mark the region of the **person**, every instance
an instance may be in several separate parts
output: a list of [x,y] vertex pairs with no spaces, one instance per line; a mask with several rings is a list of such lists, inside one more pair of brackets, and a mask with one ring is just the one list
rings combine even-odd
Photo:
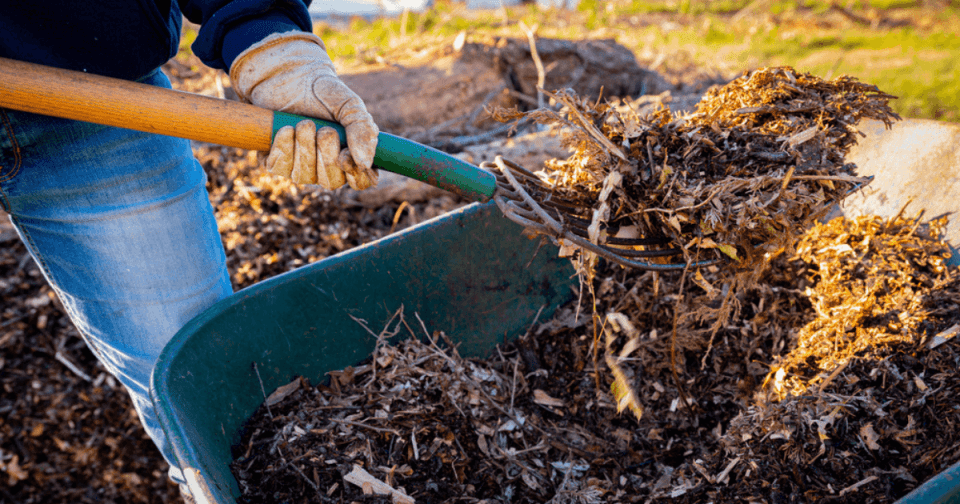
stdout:
[[[0,203],[71,319],[96,357],[126,388],[145,429],[170,466],[170,477],[190,499],[169,442],[157,420],[149,395],[150,375],[162,348],[187,321],[232,292],[224,250],[205,187],[206,177],[187,140],[0,109]],[[361,99],[338,78],[323,42],[313,33],[307,0],[99,0],[95,2],[49,0],[42,2],[4,2],[0,7],[0,57],[170,87],[170,83],[159,67],[178,52],[182,17],[201,25],[192,49],[207,66],[228,71],[240,99],[267,108],[336,121],[345,126],[348,148],[341,149],[337,132],[306,121],[279,130],[266,160],[268,170],[301,183],[318,184],[332,190],[346,183],[359,190],[377,183],[377,174],[372,165],[379,131]]]

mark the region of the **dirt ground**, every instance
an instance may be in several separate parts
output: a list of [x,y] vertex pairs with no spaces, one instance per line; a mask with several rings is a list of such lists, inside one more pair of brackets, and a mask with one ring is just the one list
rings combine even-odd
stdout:
[[[177,489],[166,480],[166,465],[143,431],[123,388],[96,362],[10,227],[0,223],[0,374],[4,391],[0,401],[0,503],[171,503],[179,501]],[[945,439],[939,455],[931,452],[881,468],[879,473],[852,472],[852,484],[835,477],[869,454],[907,452],[916,438],[903,433],[920,419],[896,412],[864,434],[879,446],[833,444],[826,448],[838,465],[811,476],[832,483],[836,495],[803,497],[805,475],[799,474],[803,455],[827,460],[801,443],[782,465],[765,467],[755,493],[733,493],[718,486],[686,484],[700,478],[714,483],[757,475],[742,446],[721,445],[721,436],[748,400],[750,387],[767,372],[756,360],[783,347],[715,348],[732,365],[712,378],[691,379],[690,390],[710,394],[713,417],[690,417],[669,402],[670,381],[648,383],[651,409],[670,413],[648,418],[637,438],[625,439],[620,451],[603,454],[612,467],[622,458],[635,473],[654,482],[637,495],[655,502],[721,502],[725,498],[765,502],[862,501],[849,486],[870,477],[876,502],[885,502],[938,471],[956,451],[956,440]],[[194,152],[209,176],[208,189],[215,207],[233,284],[237,289],[402,229],[467,203],[447,194],[386,175],[380,189],[363,195],[345,189],[332,193],[292,186],[261,171],[254,153],[196,143]],[[523,46],[510,41],[438,48],[436,52],[407,56],[346,73],[344,79],[366,98],[382,129],[442,148],[477,163],[498,152],[530,164],[562,154],[560,146],[541,133],[529,133],[509,140],[482,113],[485,104],[530,103],[530,69],[516,59]],[[944,344],[942,353],[919,358],[893,351],[880,372],[860,371],[880,383],[897,374],[908,376],[912,394],[919,382],[937,393],[928,398],[946,409],[930,411],[929,419],[941,414],[940,429],[953,430],[946,415],[954,347]],[[689,107],[708,85],[723,79],[696,71],[675,75],[646,74],[639,65],[631,74],[596,65],[584,73],[629,82],[644,80],[642,90],[670,101],[675,108]],[[553,340],[529,341],[524,371],[535,372],[538,366],[556,373],[592,366],[585,354],[566,360],[555,358],[573,332],[559,332]],[[194,60],[175,60],[165,67],[179,89],[232,98],[228,79],[199,67]],[[574,421],[599,421],[614,434],[636,427],[631,419],[610,414],[612,405],[598,403],[582,417],[561,418],[540,403],[541,417],[572,432]],[[567,391],[547,390],[546,395],[575,403],[597,393],[589,382],[578,392],[571,382]],[[558,42],[552,53],[557,69],[568,63],[569,46]],[[584,50],[623,55],[612,43],[594,43]],[[567,459],[590,456],[592,451],[568,442]],[[685,349],[691,372],[699,366],[701,349]],[[874,399],[857,396],[856,411],[875,411]],[[638,446],[659,451],[655,458],[629,456]],[[547,389],[548,382],[533,375],[527,391]],[[816,433],[816,423],[800,423],[800,434]],[[781,302],[798,302],[796,294],[786,287]],[[836,389],[835,394],[855,396],[854,389]],[[635,98],[638,106],[655,103],[648,98]],[[380,86],[384,80],[403,84],[393,88]],[[624,282],[612,282],[608,289],[622,289]],[[816,421],[831,421],[831,409]],[[579,84],[590,90],[591,79],[584,78]]]

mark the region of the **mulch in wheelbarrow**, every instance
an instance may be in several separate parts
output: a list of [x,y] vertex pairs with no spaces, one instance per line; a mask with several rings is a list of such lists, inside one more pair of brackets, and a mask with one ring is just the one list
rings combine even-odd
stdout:
[[[585,286],[581,298],[486,360],[463,360],[444,341],[443,328],[422,328],[414,314],[399,313],[380,333],[382,343],[367,363],[335,373],[319,387],[298,380],[267,398],[267,407],[252,418],[232,464],[247,502],[690,502],[892,502],[958,459],[955,420],[959,283],[943,263],[949,249],[939,240],[944,222],[867,217],[816,224],[815,218],[859,182],[841,158],[856,137],[851,128],[860,117],[894,120],[885,102],[891,97],[849,78],[828,82],[780,68],[747,74],[737,84],[754,95],[726,88],[714,90],[692,119],[657,113],[633,123],[631,134],[610,106],[588,104],[563,93],[554,96],[567,107],[567,118],[541,111],[546,119],[565,123],[574,157],[547,164],[547,173],[568,197],[608,195],[590,214],[600,231],[633,227],[635,232],[687,238],[681,243],[715,250],[731,259],[723,265],[682,272],[637,271],[579,256]],[[658,201],[640,203],[621,172],[631,166],[613,152],[623,145],[637,161],[634,182],[656,193]],[[607,171],[568,170],[570,164],[600,166]],[[387,340],[412,337],[396,347]]]
[[[329,382],[315,386],[299,380],[272,393],[248,425],[245,439],[236,447],[233,468],[244,492],[243,502],[393,502],[582,503],[605,502],[892,502],[958,459],[956,396],[960,390],[959,348],[953,336],[960,330],[960,279],[942,263],[949,250],[938,240],[943,221],[921,224],[917,219],[864,217],[818,225],[799,242],[796,257],[775,259],[751,289],[740,294],[741,314],[717,331],[690,332],[673,319],[707,300],[700,286],[679,293],[680,273],[654,274],[600,264],[595,299],[572,304],[485,360],[462,359],[446,341],[441,328],[423,328],[415,314],[399,312],[379,333],[380,343],[370,359],[358,366],[331,373]],[[615,367],[646,411],[641,417],[617,410]],[[603,317],[592,317],[591,303]]]
[[[567,159],[548,160],[537,173],[547,194],[540,199],[559,201],[586,222],[589,242],[601,246],[618,238],[658,239],[682,251],[683,262],[677,256],[647,259],[653,268],[658,261],[676,264],[717,261],[715,268],[692,269],[671,284],[679,297],[693,283],[700,298],[675,319],[675,333],[701,335],[708,326],[711,342],[730,320],[740,318],[744,293],[757,287],[758,280],[777,256],[793,254],[800,236],[847,195],[870,180],[856,175],[855,166],[844,159],[858,138],[857,123],[866,118],[880,120],[889,127],[899,118],[887,104],[895,97],[847,75],[829,81],[785,66],[753,70],[726,84],[709,89],[691,113],[673,113],[667,106],[643,114],[616,102],[586,101],[567,89],[550,94],[560,111],[544,108],[529,112],[498,110],[495,115],[501,120],[526,119],[553,126],[572,153]],[[573,249],[561,235],[561,253],[572,255],[591,297],[606,278],[598,273],[598,256],[594,252]],[[616,378],[615,394],[619,406],[641,417],[643,408],[617,361],[605,359]],[[607,250],[628,252],[646,247],[615,245]]]
[[[557,105],[529,112],[498,109],[494,115],[499,120],[523,119],[558,127],[563,144],[573,153],[567,158],[547,161],[538,174],[552,196],[575,208],[579,216],[589,222],[589,241],[599,245],[613,238],[660,238],[684,249],[687,261],[726,258],[740,270],[754,270],[768,255],[792,246],[814,219],[821,217],[845,195],[868,179],[857,177],[844,157],[859,136],[855,126],[864,118],[878,119],[889,126],[899,118],[887,104],[894,97],[846,75],[830,81],[783,66],[751,71],[725,85],[707,91],[692,113],[673,113],[667,106],[643,116],[615,101],[606,102],[579,97],[570,89],[547,93]],[[589,256],[584,267],[589,273],[594,258]]]

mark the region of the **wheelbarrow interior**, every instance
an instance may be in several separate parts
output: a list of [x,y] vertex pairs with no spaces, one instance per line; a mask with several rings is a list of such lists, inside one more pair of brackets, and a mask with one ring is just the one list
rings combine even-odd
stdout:
[[185,326],[164,349],[153,377],[152,392],[159,416],[197,501],[234,502],[241,492],[230,470],[231,446],[239,441],[243,425],[270,392],[300,375],[315,384],[326,380],[325,373],[359,363],[373,352],[377,334],[401,307],[406,318],[433,331],[444,331],[464,356],[486,357],[497,345],[526,332],[539,314],[541,322],[550,318],[558,306],[574,298],[578,281],[568,260],[558,258],[555,246],[523,235],[522,228],[504,218],[494,204],[475,204],[396,234],[254,285],[215,305]]

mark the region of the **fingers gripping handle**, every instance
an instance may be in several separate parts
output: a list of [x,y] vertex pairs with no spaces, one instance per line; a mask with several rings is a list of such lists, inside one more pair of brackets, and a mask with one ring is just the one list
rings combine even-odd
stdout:
[[[374,159],[375,167],[418,180],[439,188],[444,189],[474,201],[485,202],[491,199],[496,189],[496,180],[493,175],[472,165],[440,151],[424,145],[386,133],[381,132],[378,137],[378,144]],[[274,112],[273,135],[281,128],[288,125],[293,126],[305,119],[310,119],[317,124],[318,129],[325,126],[333,127],[339,134],[342,147],[346,147],[346,138],[344,128],[337,123],[280,112]]]
[[[294,125],[305,117],[265,109],[251,105],[162,88],[139,83],[8,59],[0,57],[0,107],[46,115],[255,150],[268,150],[278,129],[285,125]],[[495,177],[491,174],[439,151],[392,135],[380,133],[374,164],[380,168],[419,180],[476,201],[490,200],[496,188]],[[341,137],[341,145],[345,146],[345,133],[341,125],[313,119],[320,126],[333,126]]]

